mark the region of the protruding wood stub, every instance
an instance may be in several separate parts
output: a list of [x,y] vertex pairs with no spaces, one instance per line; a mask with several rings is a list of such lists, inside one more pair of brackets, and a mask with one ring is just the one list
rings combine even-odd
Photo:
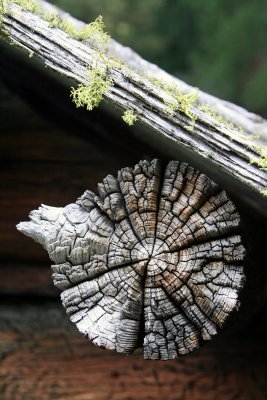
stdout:
[[242,286],[244,277],[242,263],[245,253],[239,233],[239,215],[226,193],[207,177],[185,163],[170,161],[165,169],[158,160],[140,162],[133,168],[124,168],[118,172],[117,179],[109,174],[98,187],[98,196],[87,190],[76,203],[62,208],[43,206],[30,214],[31,221],[20,223],[18,229],[43,245],[55,263],[52,267],[54,284],[62,290],[61,299],[71,319],[82,333],[99,346],[129,354],[143,343],[145,359],[171,359],[187,353],[199,347],[201,341],[211,339],[232,311],[238,307],[238,293]]

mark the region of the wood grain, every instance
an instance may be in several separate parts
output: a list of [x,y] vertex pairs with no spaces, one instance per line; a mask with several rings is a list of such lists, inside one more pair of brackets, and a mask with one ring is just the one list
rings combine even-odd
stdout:
[[[233,176],[247,188],[254,188],[258,193],[267,187],[267,174],[255,164],[251,164],[249,160],[258,158],[253,145],[239,135],[238,131],[226,129],[224,125],[216,122],[213,118],[195,108],[191,108],[197,117],[196,127],[192,133],[185,128],[192,122],[185,113],[178,111],[171,115],[166,108],[164,101],[171,101],[171,96],[136,72],[115,63],[109,66],[108,73],[114,84],[104,96],[123,109],[131,108],[135,111],[141,121],[157,131],[159,137],[163,136],[192,151],[196,154],[211,162],[221,171],[228,175]],[[48,66],[64,75],[82,83],[88,83],[87,67],[96,67],[105,70],[105,63],[102,62],[98,52],[87,44],[79,42],[68,36],[65,32],[50,27],[48,23],[38,16],[24,11],[14,3],[3,17],[3,28],[8,34],[9,38],[42,58]]]

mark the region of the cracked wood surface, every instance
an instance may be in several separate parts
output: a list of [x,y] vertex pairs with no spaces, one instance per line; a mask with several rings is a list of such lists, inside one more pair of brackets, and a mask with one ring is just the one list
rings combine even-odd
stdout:
[[[137,114],[140,120],[157,131],[158,135],[168,138],[175,143],[183,146],[210,161],[218,168],[243,183],[259,192],[267,187],[267,174],[249,161],[258,157],[250,142],[241,138],[238,132],[230,131],[203,112],[193,108],[192,109],[197,116],[197,120],[194,132],[188,132],[185,127],[190,125],[190,118],[178,111],[171,117],[168,112],[164,103],[164,99],[170,102],[170,96],[156,86],[147,79],[140,75],[140,71],[136,72],[112,62],[109,67],[108,73],[114,84],[105,97],[123,109],[132,108]],[[66,76],[83,83],[87,83],[87,66],[105,68],[99,53],[87,44],[76,41],[58,29],[50,27],[48,23],[38,16],[21,10],[17,5],[13,4],[8,14],[3,17],[3,28],[8,34],[10,39],[42,58],[48,66]],[[150,69],[146,67],[146,71],[149,75]],[[119,52],[124,54],[122,47]]]
[[198,348],[203,340],[210,340],[222,325],[227,317],[239,304],[237,297],[243,281],[243,266],[244,251],[239,233],[239,216],[233,204],[222,190],[207,177],[186,164],[173,161],[164,166],[157,160],[141,161],[132,168],[122,168],[116,178],[109,174],[98,186],[98,196],[87,190],[76,203],[62,208],[43,206],[30,214],[31,221],[20,223],[18,229],[44,246],[55,265],[52,266],[54,283],[62,292],[61,299],[73,323],[96,345],[128,354],[143,345],[145,359],[172,359]]

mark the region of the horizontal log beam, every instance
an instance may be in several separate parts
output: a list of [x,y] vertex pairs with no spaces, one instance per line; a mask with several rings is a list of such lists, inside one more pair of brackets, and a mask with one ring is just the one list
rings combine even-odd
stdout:
[[[200,90],[198,94],[197,103],[200,104],[207,104],[213,107],[217,113],[243,128],[244,131],[252,135],[267,136],[267,121],[262,117],[228,101],[223,100]],[[156,79],[163,79],[171,84],[180,86],[184,93],[191,93],[194,88],[185,82],[173,76],[154,64],[144,59],[132,49],[122,45],[113,39],[111,39],[109,44],[108,55],[121,59],[130,67],[142,74],[149,70],[149,76]],[[53,4],[51,4],[44,0],[38,0],[44,10],[48,13],[54,13],[60,15],[61,18],[68,19],[78,28],[82,28],[85,24],[85,23],[73,17]]]
[[[267,188],[267,173],[254,164],[250,161],[258,157],[253,144],[242,137],[236,129],[230,129],[207,114],[191,106],[191,112],[197,116],[194,131],[188,131],[187,127],[192,123],[191,118],[183,112],[178,110],[171,115],[165,104],[173,100],[167,92],[151,82],[151,78],[159,77],[159,72],[155,73],[155,67],[136,56],[134,63],[134,70],[116,61],[108,63],[108,77],[114,82],[109,91],[105,93],[105,98],[121,108],[125,110],[129,108],[133,110],[140,120],[157,132],[157,136],[182,146],[211,162],[214,166],[224,173],[234,177],[240,182],[253,189],[259,193]],[[2,22],[2,29],[7,33],[10,40],[32,52],[44,60],[46,65],[79,83],[88,84],[88,68],[98,68],[104,71],[107,67],[106,56],[104,59],[97,50],[88,44],[74,39],[58,28],[52,27],[41,16],[25,11],[14,2],[4,16]],[[131,51],[111,41],[110,52],[127,61],[130,66]],[[247,124],[247,114],[240,107],[228,106],[240,114],[238,118]],[[140,73],[146,69],[146,78]],[[200,93],[200,102],[203,98],[202,92]],[[161,70],[160,75],[167,78]],[[212,104],[206,98],[205,103]],[[42,1],[43,6],[45,4],[49,7],[46,2]],[[227,104],[223,102],[219,104]]]

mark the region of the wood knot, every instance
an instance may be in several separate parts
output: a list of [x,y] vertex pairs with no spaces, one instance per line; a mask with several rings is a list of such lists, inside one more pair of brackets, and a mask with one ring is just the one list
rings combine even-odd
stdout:
[[144,346],[144,357],[148,359],[172,359],[198,348],[201,342],[212,338],[232,311],[238,307],[238,294],[244,279],[242,263],[245,252],[239,233],[239,215],[226,193],[207,177],[185,163],[171,161],[164,168],[158,160],[140,162],[133,168],[122,168],[116,178],[109,174],[98,187],[99,196],[87,190],[76,203],[58,209],[44,205],[30,215],[31,221],[19,224],[17,228],[43,245],[55,263],[52,267],[54,284],[62,290],[61,299],[72,322],[96,345],[128,354],[139,347]]

